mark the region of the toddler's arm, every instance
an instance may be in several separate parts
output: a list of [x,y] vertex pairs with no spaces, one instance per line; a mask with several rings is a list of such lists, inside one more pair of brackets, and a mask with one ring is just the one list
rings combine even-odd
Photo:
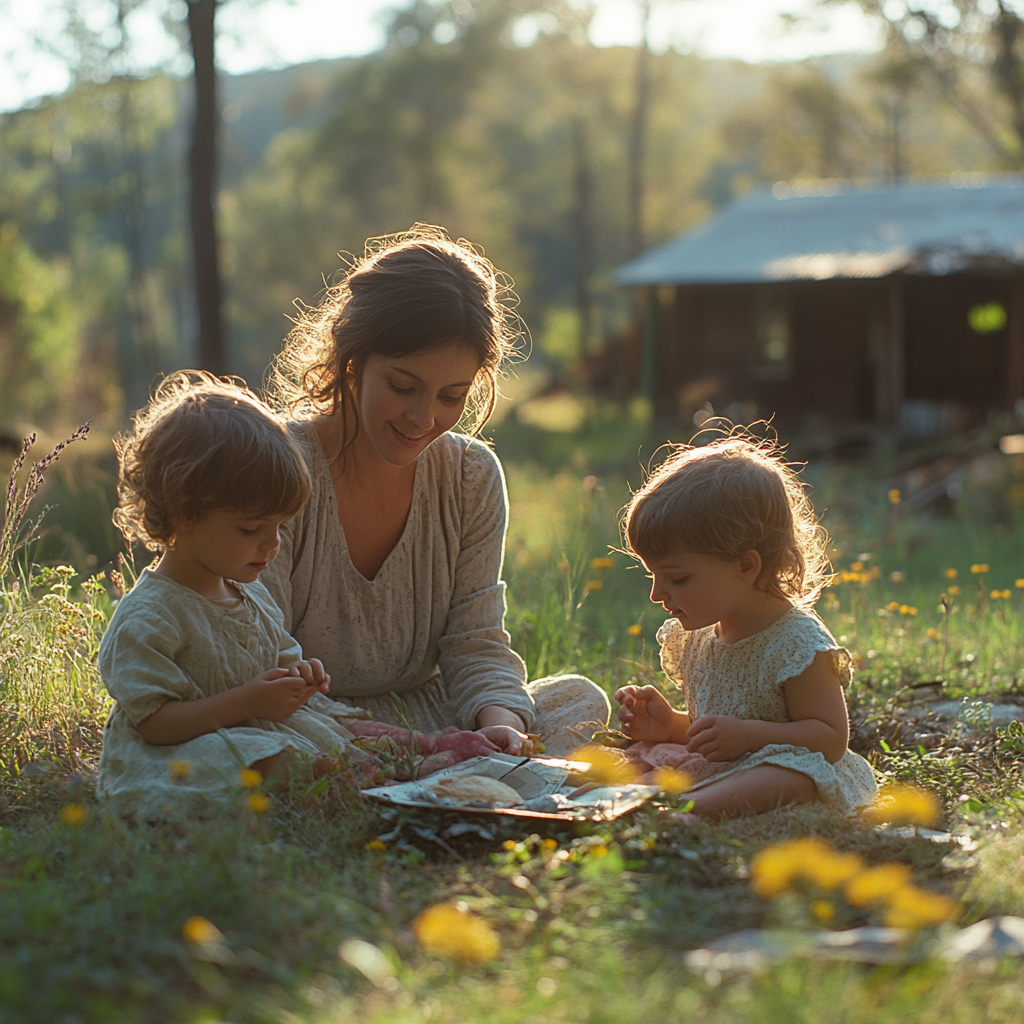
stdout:
[[696,720],[689,728],[686,741],[691,752],[700,753],[711,761],[730,761],[771,744],[791,744],[822,753],[831,764],[839,761],[847,749],[849,738],[849,720],[842,688],[832,668],[831,654],[820,651],[806,671],[782,683],[790,722],[779,723],[740,719],[730,716],[707,716]]
[[[289,668],[275,668],[245,683],[209,697],[193,700],[168,700],[158,710],[138,724],[138,731],[147,742],[159,745],[170,745],[183,743],[221,728],[229,728],[253,717],[279,722],[284,721],[305,704],[313,693],[325,690],[327,683],[318,680],[312,662],[301,662]],[[317,662],[320,674],[324,675],[322,666]]]
[[616,691],[614,698],[620,704],[619,715],[623,732],[633,740],[654,743],[686,743],[686,734],[691,725],[690,714],[673,709],[665,697],[652,685],[640,687],[628,685]]

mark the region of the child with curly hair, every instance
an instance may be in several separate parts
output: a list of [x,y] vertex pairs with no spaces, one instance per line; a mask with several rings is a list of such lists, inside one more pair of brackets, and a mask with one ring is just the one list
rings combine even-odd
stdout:
[[646,566],[652,582],[650,597],[672,616],[658,632],[664,674],[684,692],[686,711],[674,709],[656,687],[627,685],[616,692],[623,730],[635,743],[628,753],[645,767],[676,767],[696,780],[689,791],[697,815],[724,816],[763,812],[790,803],[818,800],[845,810],[870,802],[877,787],[869,764],[848,749],[849,721],[843,690],[852,682],[852,661],[811,608],[828,580],[827,540],[799,479],[776,445],[736,431],[705,446],[678,446],[634,496],[622,517],[627,549]]

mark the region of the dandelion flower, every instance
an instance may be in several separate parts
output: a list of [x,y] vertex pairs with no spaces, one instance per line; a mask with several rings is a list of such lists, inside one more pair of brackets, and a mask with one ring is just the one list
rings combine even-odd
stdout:
[[897,584],[902,582],[904,578],[903,572],[899,571],[895,571],[890,574],[890,578],[892,582]]
[[865,818],[874,823],[882,823],[887,822],[898,825],[909,825],[930,826],[936,822],[941,812],[940,802],[934,793],[916,786],[901,784],[896,784],[882,790],[877,797],[876,802],[864,811]]
[[598,557],[591,560],[591,567],[596,570],[600,570],[614,567],[614,561],[609,557]]
[[639,623],[635,623],[628,626],[626,631],[629,636],[635,637],[640,635],[642,631],[642,627]]
[[829,890],[836,889],[865,868],[858,854],[834,852],[830,849],[825,853],[808,859],[803,869],[803,877],[822,888]]
[[590,780],[612,785],[622,785],[636,783],[639,779],[639,773],[634,765],[619,752],[596,744],[590,744],[578,749],[571,755],[571,759],[588,763],[590,768],[586,775]]
[[172,777],[177,780],[182,780],[188,777],[191,771],[191,766],[190,762],[183,760],[174,760],[169,763],[168,769]]
[[990,600],[1009,600],[1012,592],[1008,589],[998,590],[1000,589],[995,589],[990,592]]
[[970,570],[975,575],[988,573],[990,568],[988,563],[977,563],[971,565]]
[[932,627],[927,630],[927,638],[931,640],[938,640],[940,637],[940,633],[938,629]]
[[830,901],[824,900],[815,900],[811,905],[810,909],[813,917],[819,921],[825,923],[831,920],[835,917],[835,907]]
[[864,569],[863,562],[858,560],[851,563],[850,568],[851,572],[859,573]]
[[249,794],[247,798],[247,804],[250,810],[258,814],[264,813],[269,809],[270,803],[270,798],[265,793],[254,791]]
[[84,824],[88,816],[88,810],[82,803],[71,803],[62,808],[60,812],[60,820],[65,824],[75,827],[79,827]]
[[898,863],[890,863],[867,869],[852,877],[845,885],[845,895],[848,903],[854,906],[867,906],[872,903],[889,899],[910,883],[911,869],[906,865]]
[[891,504],[896,505],[900,504],[901,500],[901,492],[898,488],[893,488],[888,491],[888,499]]
[[198,945],[218,945],[224,943],[224,936],[218,928],[206,918],[199,916],[194,916],[187,919],[182,926],[182,935],[188,942]]
[[896,612],[900,610],[900,606],[899,602],[893,601],[886,606],[886,610],[890,612]]
[[924,891],[912,885],[906,885],[898,890],[890,897],[885,916],[885,923],[888,927],[903,928],[912,928],[933,927],[945,923],[953,914],[956,907],[954,901],[943,895]]
[[957,569],[951,567],[944,570],[943,574],[946,578],[951,579],[956,579],[958,575]]
[[479,963],[490,961],[500,954],[500,939],[497,933],[483,920],[451,904],[438,904],[428,908],[419,915],[412,926],[417,940],[428,952],[444,958]]
[[585,587],[585,591],[589,593],[600,590],[603,586],[603,582],[598,579],[593,579],[586,582]]
[[545,853],[550,853],[557,849],[558,845],[557,841],[549,837],[542,840],[540,844],[540,850]]
[[603,844],[599,843],[590,847],[588,851],[589,855],[595,858],[601,859],[609,855],[608,847]]
[[1016,579],[1014,586],[1018,589],[1024,589],[1024,579]]
[[692,780],[685,772],[666,767],[660,767],[654,773],[654,784],[660,787],[664,792],[673,793],[682,793],[687,791],[692,784]]
[[241,770],[240,775],[240,782],[243,788],[252,789],[259,787],[263,781],[263,776],[259,771],[251,768],[246,768]]
[[366,849],[376,853],[386,851],[386,845],[381,839],[375,839],[370,841],[366,845]]
[[809,838],[782,842],[760,851],[751,862],[750,873],[753,887],[756,893],[763,898],[773,898],[785,891],[804,876],[804,869],[811,860],[829,856],[833,851],[828,844],[820,840]]
[[960,593],[960,589],[958,586],[954,585],[949,587],[947,591],[949,595],[954,597]]

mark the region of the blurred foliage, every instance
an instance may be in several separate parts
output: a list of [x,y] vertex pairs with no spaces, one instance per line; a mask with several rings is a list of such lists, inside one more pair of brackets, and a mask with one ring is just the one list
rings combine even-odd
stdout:
[[[611,273],[627,256],[627,149],[634,104],[635,53],[625,47],[595,48],[587,40],[590,11],[561,0],[416,0],[389,12],[385,46],[370,55],[224,79],[220,210],[233,369],[256,383],[286,330],[293,301],[310,302],[344,263],[338,252],[361,253],[364,240],[428,219],[478,243],[516,280],[524,318],[537,334],[536,360],[558,373],[585,348],[622,331],[629,317],[628,297],[610,286]],[[118,34],[103,79],[93,50],[70,91],[0,117],[0,258],[5,270],[0,301],[0,346],[6,370],[0,389],[0,429],[65,423],[108,413],[112,426],[142,402],[155,375],[191,363],[195,327],[185,245],[185,155],[189,85],[162,73],[132,74]],[[892,43],[884,54],[757,66],[669,51],[652,55],[644,234],[654,245],[694,225],[731,197],[780,179],[917,175],[1000,169],[1006,161]],[[574,266],[588,266],[592,307],[581,317]]]

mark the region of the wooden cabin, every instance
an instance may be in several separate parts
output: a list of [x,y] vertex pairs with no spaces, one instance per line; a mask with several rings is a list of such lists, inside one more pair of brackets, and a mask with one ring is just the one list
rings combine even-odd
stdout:
[[740,420],[773,415],[788,428],[827,429],[854,424],[879,424],[917,435],[956,430],[1009,410],[1024,414],[1024,176],[969,176],[879,186],[837,182],[783,184],[735,201],[701,226],[632,260],[616,271],[616,284],[643,290],[645,315],[641,332],[640,391],[653,398],[660,419],[684,422],[709,410]]

